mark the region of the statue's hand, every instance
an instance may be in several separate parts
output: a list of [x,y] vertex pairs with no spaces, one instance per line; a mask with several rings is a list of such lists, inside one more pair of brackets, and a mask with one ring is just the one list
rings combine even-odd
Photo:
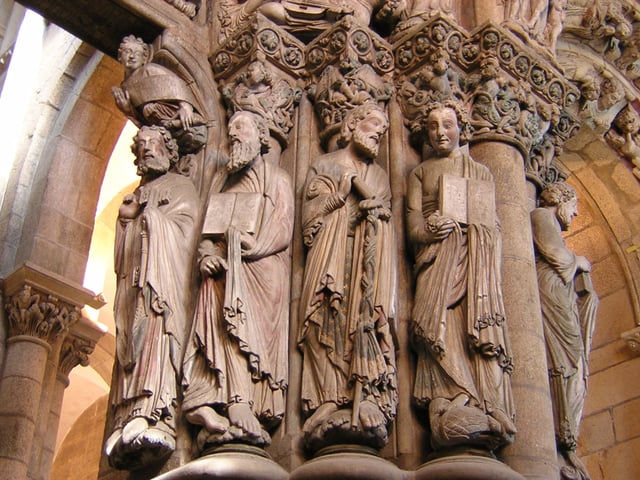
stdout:
[[428,217],[425,226],[425,230],[428,241],[439,241],[443,240],[450,235],[450,234],[456,227],[456,222],[452,219],[450,217],[442,216],[438,210]]
[[342,200],[346,200],[347,197],[351,191],[353,180],[356,176],[355,174],[351,173],[346,173],[341,176],[338,188],[338,192]]
[[359,202],[359,208],[364,211],[366,212],[370,210],[383,208],[383,203],[380,199],[374,198],[369,198],[371,199],[366,199]]
[[133,112],[131,106],[130,99],[129,95],[127,91],[119,87],[113,87],[112,91],[116,104],[121,111],[126,114],[132,114]]
[[124,220],[131,220],[137,217],[139,213],[140,205],[137,200],[136,196],[133,194],[128,194],[124,197],[123,202],[119,208],[119,219]]
[[224,271],[228,268],[227,262],[223,258],[218,256],[210,255],[203,258],[200,263],[200,270],[203,277],[214,276]]
[[190,103],[186,102],[180,102],[178,113],[183,129],[186,130],[190,129],[192,127],[194,120],[194,116],[193,107]]

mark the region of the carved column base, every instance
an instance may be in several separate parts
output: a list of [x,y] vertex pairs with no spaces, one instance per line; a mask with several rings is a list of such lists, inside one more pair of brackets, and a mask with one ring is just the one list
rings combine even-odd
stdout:
[[379,457],[374,450],[350,445],[338,445],[322,450],[315,458],[299,467],[290,474],[290,480],[324,480],[328,479],[339,480],[401,480],[406,478],[406,473],[390,462]]
[[288,473],[276,463],[260,448],[238,444],[215,448],[211,453],[188,463],[188,464],[157,477],[156,480],[173,480],[192,479],[196,478],[202,480],[211,479],[244,480],[248,479],[257,480],[285,480],[289,478]]
[[441,458],[427,462],[417,469],[414,476],[415,480],[524,480],[524,477],[497,460],[488,457],[465,455],[459,455]]

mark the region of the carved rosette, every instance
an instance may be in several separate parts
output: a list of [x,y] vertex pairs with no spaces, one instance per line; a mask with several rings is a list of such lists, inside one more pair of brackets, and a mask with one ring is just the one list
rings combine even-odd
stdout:
[[375,33],[359,24],[348,15],[317,38],[308,46],[306,56],[307,70],[312,78],[308,91],[310,97],[313,102],[320,125],[320,139],[324,144],[338,131],[348,111],[359,105],[372,101],[384,107],[394,92],[390,77],[394,69],[393,55],[390,45]]
[[251,18],[229,38],[210,56],[209,61],[216,80],[229,79],[244,65],[251,59],[256,58],[258,52],[262,53],[268,62],[295,78],[301,77],[305,68],[305,47],[303,43],[257,12]]
[[69,336],[64,339],[59,356],[58,371],[58,376],[68,383],[68,377],[71,371],[78,365],[89,366],[89,357],[93,351],[96,345],[95,341],[90,340],[82,337],[73,336]]
[[79,308],[61,301],[55,296],[36,291],[29,285],[25,285],[17,292],[9,297],[6,302],[6,309],[8,314],[9,328],[9,338],[21,335],[31,336],[52,343],[61,335],[65,334],[71,325],[78,321],[80,314]]
[[[472,142],[499,141],[514,145],[524,154],[526,174],[541,186],[564,175],[552,163],[555,155],[567,139],[577,132],[579,125],[575,112],[580,91],[564,78],[561,72],[547,60],[509,31],[492,23],[486,24],[469,34],[447,17],[437,15],[407,31],[395,43],[393,49],[396,67],[398,98],[409,128],[416,139],[422,137],[420,129],[424,106],[431,101],[439,101],[447,97],[457,99],[467,106],[473,130]],[[448,72],[434,72],[434,59],[443,58],[448,62]]]

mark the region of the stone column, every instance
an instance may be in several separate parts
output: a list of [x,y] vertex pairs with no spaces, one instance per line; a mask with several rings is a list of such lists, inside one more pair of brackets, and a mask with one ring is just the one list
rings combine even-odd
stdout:
[[517,148],[503,142],[488,141],[475,144],[470,149],[472,157],[489,168],[495,178],[497,210],[502,230],[502,275],[505,306],[515,368],[512,377],[512,386],[515,403],[517,432],[515,443],[504,450],[503,459],[509,466],[529,479],[551,480],[558,477],[552,410],[547,373],[545,348],[529,214],[531,202],[528,195],[522,155]]
[[0,443],[0,480],[20,480],[27,479],[30,463],[35,453],[34,440],[39,418],[39,411],[44,397],[50,399],[51,391],[42,391],[47,373],[47,361],[54,345],[60,345],[69,328],[80,318],[80,307],[87,303],[98,308],[104,304],[88,291],[79,286],[70,285],[61,278],[27,263],[3,281],[4,300],[8,321],[8,336],[4,369],[0,378],[0,429],[3,433]]

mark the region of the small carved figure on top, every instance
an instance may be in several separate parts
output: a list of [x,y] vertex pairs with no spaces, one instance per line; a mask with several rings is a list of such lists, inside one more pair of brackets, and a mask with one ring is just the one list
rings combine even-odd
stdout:
[[302,407],[307,419],[303,427],[306,448],[312,452],[334,443],[347,443],[379,448],[387,443],[389,423],[395,416],[397,402],[395,352],[391,326],[395,315],[396,254],[393,227],[390,221],[391,194],[387,173],[375,162],[381,139],[388,127],[388,120],[382,108],[373,103],[367,103],[349,111],[343,123],[339,150],[324,155],[316,159],[309,170],[303,196],[302,216],[303,238],[308,250],[300,304],[301,320],[298,342],[303,354]]
[[200,4],[200,0],[195,1],[183,0],[164,0],[168,3],[190,18],[194,18],[196,15]]
[[199,219],[199,199],[193,183],[183,175],[170,171],[178,160],[178,149],[175,141],[164,127],[144,125],[135,137],[132,148],[141,182],[134,193],[126,196],[119,210],[115,244],[115,268],[117,276],[117,286],[114,304],[114,317],[116,325],[116,355],[110,402],[113,415],[112,427],[105,448],[110,464],[116,468],[133,470],[167,457],[175,449],[177,392],[185,334],[190,317],[192,259],[195,252],[196,229]]
[[466,116],[456,102],[449,101],[427,105],[425,109],[423,132],[435,153],[426,155],[423,162],[410,174],[407,184],[407,234],[415,256],[416,287],[412,317],[412,341],[418,358],[413,396],[417,405],[429,408],[432,447],[437,450],[457,448],[479,448],[491,451],[512,441],[515,433],[513,404],[510,381],[513,364],[508,342],[501,281],[501,239],[495,208],[495,187],[492,175],[486,167],[474,161],[460,146],[461,141],[468,141],[470,129]]
[[113,87],[112,91],[118,108],[137,125],[158,125],[167,128],[172,134],[178,143],[181,155],[195,152],[206,143],[207,135],[206,121],[198,111],[195,98],[187,83],[175,73],[163,66],[150,61],[150,48],[142,39],[130,35],[123,38],[118,51],[118,59],[125,69],[125,78],[119,87]]
[[249,111],[261,117],[266,121],[270,131],[282,148],[286,147],[288,134],[293,125],[293,112],[302,95],[301,89],[294,87],[286,80],[278,77],[269,67],[263,58],[259,58],[248,65],[247,72],[237,76],[232,84],[224,86],[222,93],[230,115],[240,111]]
[[566,480],[589,480],[589,474],[576,452],[578,431],[587,388],[588,360],[598,303],[598,298],[593,290],[589,273],[592,267],[586,258],[575,254],[567,248],[562,232],[569,229],[572,219],[577,213],[577,199],[575,190],[566,183],[551,183],[545,187],[540,196],[540,207],[531,212],[533,238],[535,247],[537,272],[546,345],[550,387],[553,407],[556,442],[565,462],[561,469],[562,478]]
[[226,11],[235,14],[237,18],[224,22],[228,25],[225,37],[230,35],[229,30],[234,30],[247,19],[251,13],[258,11],[268,18],[304,41],[310,41],[325,30],[330,25],[347,15],[352,15],[358,23],[367,26],[371,23],[393,23],[403,14],[406,8],[406,0],[358,0],[350,2],[342,0],[282,0],[265,2],[261,0],[248,0],[242,4],[226,5]]
[[213,183],[205,216],[198,258],[202,278],[191,332],[185,353],[183,382],[184,390],[183,410],[188,423],[202,427],[196,439],[199,448],[230,443],[238,443],[264,447],[272,441],[269,432],[279,424],[285,413],[285,398],[288,380],[288,347],[290,258],[289,247],[292,235],[294,214],[293,190],[288,174],[272,162],[266,161],[263,155],[269,145],[268,127],[262,118],[248,111],[239,111],[230,118],[228,129],[232,153],[224,171]]

